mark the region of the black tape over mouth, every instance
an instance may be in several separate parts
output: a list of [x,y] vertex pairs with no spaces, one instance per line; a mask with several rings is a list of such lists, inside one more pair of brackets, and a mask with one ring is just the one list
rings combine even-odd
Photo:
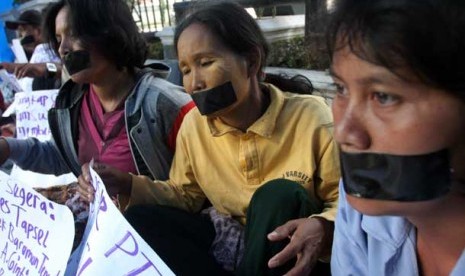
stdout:
[[64,56],[63,61],[67,70],[70,75],[72,75],[86,69],[90,68],[91,64],[90,59],[90,54],[88,51],[82,50],[78,50],[80,51],[76,51],[70,52]]
[[197,92],[191,95],[197,107],[202,115],[208,115],[230,106],[237,101],[237,97],[231,82],[226,82],[226,83],[205,91]]
[[431,200],[443,196],[449,192],[451,185],[451,179],[449,163],[449,155],[447,150],[442,150],[437,152],[421,155],[404,156],[374,153],[353,153],[341,152],[341,163],[344,188],[347,193],[353,196],[370,199],[387,200],[407,202],[412,201],[422,201]]

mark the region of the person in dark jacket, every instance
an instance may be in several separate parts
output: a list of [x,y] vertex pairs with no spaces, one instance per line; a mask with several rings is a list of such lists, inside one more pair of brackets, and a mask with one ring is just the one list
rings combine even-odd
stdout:
[[95,167],[112,195],[120,195],[122,199],[130,197],[132,174],[141,174],[157,179],[167,179],[174,151],[176,135],[184,116],[194,105],[189,95],[177,86],[157,77],[151,69],[141,69],[145,60],[147,51],[146,44],[139,32],[126,3],[121,0],[62,0],[55,3],[49,10],[45,19],[45,37],[51,47],[58,52],[70,76],[70,80],[62,86],[56,100],[56,106],[49,111],[49,122],[53,139],[44,143],[34,139],[19,140],[12,138],[0,138],[0,164],[9,158],[22,168],[41,173],[58,175],[71,172],[77,176],[81,175],[81,165],[90,161],[95,160]]

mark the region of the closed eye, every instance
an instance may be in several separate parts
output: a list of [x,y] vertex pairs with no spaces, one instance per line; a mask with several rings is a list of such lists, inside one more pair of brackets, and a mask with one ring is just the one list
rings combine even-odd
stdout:
[[213,62],[213,60],[209,60],[205,61],[201,61],[200,65],[203,67],[207,67],[211,65]]
[[185,69],[181,69],[181,72],[183,76],[188,75],[189,74],[191,70],[187,68],[183,68]]

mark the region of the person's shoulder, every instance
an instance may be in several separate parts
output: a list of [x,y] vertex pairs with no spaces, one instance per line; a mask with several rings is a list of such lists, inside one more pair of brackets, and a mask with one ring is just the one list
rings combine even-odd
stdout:
[[194,106],[189,112],[187,112],[184,118],[183,123],[189,125],[194,126],[206,123],[207,121],[206,117],[201,115],[198,109]]
[[42,43],[37,45],[34,49],[34,51],[31,58],[30,63],[37,63],[54,62],[58,63],[62,61],[60,59],[57,55],[50,47],[50,45],[46,43]]
[[333,121],[330,106],[326,102],[324,98],[319,96],[313,95],[305,95],[292,93],[288,92],[283,93],[284,100],[284,104],[283,109],[292,113],[299,113],[301,118],[306,118],[309,120],[318,120],[322,122],[328,122],[328,123]]
[[326,102],[324,98],[320,96],[307,94],[300,94],[289,92],[283,92],[284,97],[287,102],[289,103],[301,105],[306,106],[310,105],[326,109],[330,107],[329,106]]
[[178,136],[181,136],[183,140],[190,144],[194,143],[194,144],[198,142],[206,139],[211,136],[210,128],[206,117],[201,115],[199,111],[195,106],[184,116],[181,126],[179,130]]
[[38,43],[34,49],[34,52],[46,51],[44,50],[49,49],[47,46],[49,44],[45,43],[40,43],[39,45]]
[[156,92],[158,97],[158,94],[162,94],[171,98],[175,98],[182,97],[180,98],[190,99],[190,97],[185,91],[183,87],[179,86],[168,81],[162,78],[156,76],[152,73],[150,71],[146,71],[142,77],[140,84],[138,89],[142,90],[146,89],[149,92]]
[[142,108],[146,110],[152,110],[161,114],[170,116],[184,114],[188,113],[194,106],[192,99],[184,90],[183,88],[167,81],[161,78],[156,77],[150,73],[144,73],[140,79],[135,92],[131,97],[137,98],[136,103],[139,103]]
[[282,90],[274,85],[265,83],[265,84],[271,92],[283,98],[285,103],[295,105],[307,106],[311,105],[327,109],[328,105],[323,97],[310,94],[295,93]]

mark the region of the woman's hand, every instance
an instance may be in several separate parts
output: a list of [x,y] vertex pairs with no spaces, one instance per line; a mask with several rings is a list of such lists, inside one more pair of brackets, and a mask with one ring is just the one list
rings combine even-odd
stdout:
[[36,63],[32,64],[30,63],[18,68],[14,71],[14,72],[17,78],[20,79],[24,77],[29,77],[34,78],[39,77],[43,77],[45,76],[47,71],[46,68],[46,64],[44,63]]
[[4,69],[9,73],[11,74],[15,72],[15,70],[17,70],[27,64],[25,63],[17,63],[5,62],[1,62],[0,65],[0,69]]
[[[8,124],[1,125],[0,128],[0,132],[3,137],[14,137],[15,135],[16,128],[16,124],[14,123],[6,123]],[[3,158],[3,156],[0,160],[5,160]],[[0,161],[0,163],[4,163],[1,161]]]
[[89,167],[89,163],[86,163],[81,167],[82,173],[78,178],[78,192],[80,196],[80,199],[84,201],[85,202],[89,203],[93,201],[95,191],[91,183],[91,179]]
[[[114,196],[118,194],[126,195],[130,196],[132,185],[132,177],[129,173],[123,172],[109,165],[101,163],[94,163],[93,168],[97,173],[103,181],[108,192],[110,196]],[[87,163],[82,166],[82,174],[79,176],[78,181],[79,184],[78,191],[84,201],[91,202],[94,198],[94,192],[95,192],[91,183],[91,179],[89,167],[89,163]]]
[[1,165],[9,158],[10,152],[9,146],[5,139],[1,138],[0,139],[0,165]]
[[271,258],[267,265],[271,268],[275,268],[296,257],[297,259],[295,266],[285,275],[308,275],[316,263],[322,252],[328,236],[333,236],[325,233],[324,219],[316,218],[303,218],[301,219],[292,220],[281,226],[275,229],[272,233],[268,234],[268,239],[271,241],[279,241],[290,237],[290,243],[280,252]]

